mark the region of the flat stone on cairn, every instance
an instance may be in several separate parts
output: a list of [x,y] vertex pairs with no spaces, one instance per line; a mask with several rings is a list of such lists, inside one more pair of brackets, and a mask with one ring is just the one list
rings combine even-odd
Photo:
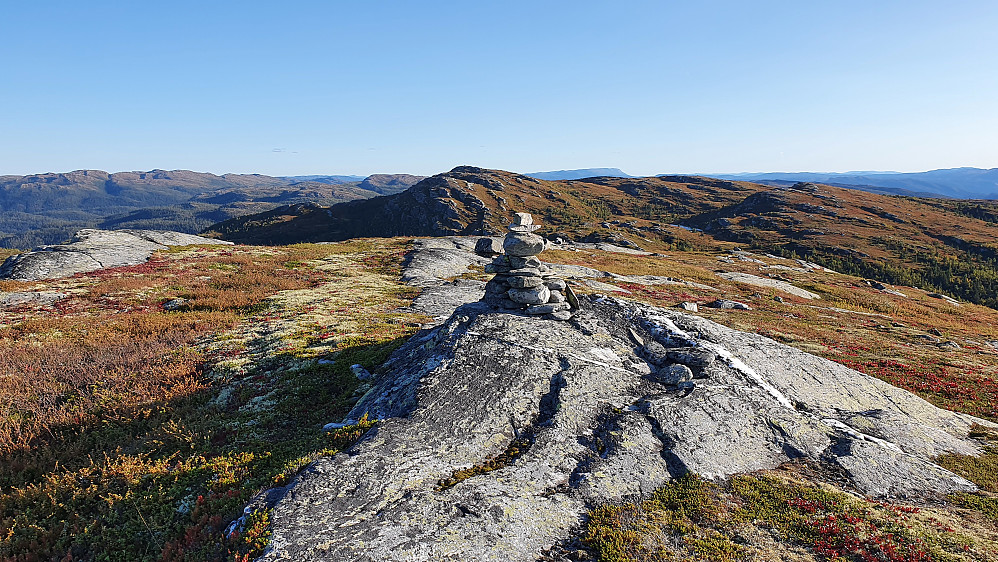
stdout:
[[[547,247],[548,241],[532,232],[538,229],[529,213],[516,213],[513,223],[508,226],[509,231],[502,244],[503,254],[497,255],[484,271],[496,274],[486,285],[483,300],[495,307],[510,310],[520,310],[532,315],[542,315],[547,319],[569,320],[575,307],[570,302],[578,302],[565,281],[554,276],[550,269],[536,257]],[[479,244],[485,246],[484,238]]]

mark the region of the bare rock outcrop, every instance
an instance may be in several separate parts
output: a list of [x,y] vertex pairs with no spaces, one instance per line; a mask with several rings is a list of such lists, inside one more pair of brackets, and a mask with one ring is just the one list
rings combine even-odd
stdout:
[[77,232],[67,244],[41,246],[33,251],[9,257],[0,267],[0,279],[31,281],[60,278],[106,268],[140,264],[148,260],[154,251],[174,246],[200,244],[228,244],[232,243],[179,232],[150,230],[122,230],[114,231],[91,229],[85,229]]
[[273,512],[273,540],[262,560],[477,560],[528,561],[577,527],[588,506],[645,494],[690,470],[712,479],[771,467],[803,456],[847,472],[856,488],[873,497],[913,497],[976,489],[974,485],[930,461],[945,452],[981,454],[977,444],[966,436],[972,423],[994,424],[937,408],[914,395],[869,376],[758,335],[737,331],[686,313],[596,296],[583,299],[571,322],[553,322],[534,317],[492,311],[483,302],[460,306],[446,322],[408,341],[375,373],[371,390],[356,404],[348,419],[367,415],[384,420],[346,453],[316,461],[289,486]]

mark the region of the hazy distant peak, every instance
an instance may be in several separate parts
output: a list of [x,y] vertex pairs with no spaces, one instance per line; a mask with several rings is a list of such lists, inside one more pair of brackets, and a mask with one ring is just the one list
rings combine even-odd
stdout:
[[758,173],[712,174],[716,177],[746,181],[808,181],[847,187],[873,187],[893,190],[897,193],[962,198],[992,199],[998,197],[998,168],[984,169],[969,167],[961,167],[908,173],[890,172],[850,172],[830,173],[808,172],[780,172]]
[[589,168],[585,169],[578,169],[528,173],[524,175],[538,179],[553,181],[559,180],[578,179],[593,177],[616,177],[627,178],[634,177],[624,172],[618,168]]

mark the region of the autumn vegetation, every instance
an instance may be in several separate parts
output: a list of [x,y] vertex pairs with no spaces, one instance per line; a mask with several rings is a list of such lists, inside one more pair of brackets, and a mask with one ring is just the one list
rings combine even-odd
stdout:
[[[299,468],[320,454],[332,454],[356,440],[373,421],[326,434],[323,424],[343,418],[360,384],[348,369],[355,362],[372,368],[418,326],[419,317],[394,311],[411,300],[413,292],[396,281],[406,241],[279,248],[181,248],[157,254],[151,262],[43,284],[72,295],[48,309],[7,309],[0,317],[0,482],[0,560],[244,560],[261,551],[267,541],[268,513],[255,511],[231,528],[253,493],[287,483]],[[5,282],[0,290],[27,290],[42,284]],[[180,307],[169,311],[162,305],[177,298],[186,299]]]
[[[377,421],[370,419],[332,433],[321,430],[326,422],[340,421],[366,387],[348,369],[355,362],[373,370],[427,319],[404,310],[418,292],[398,281],[408,243],[406,239],[369,239],[330,244],[281,246],[186,247],[158,253],[146,264],[38,283],[0,282],[0,291],[41,290],[65,292],[70,296],[50,306],[0,310],[0,541],[0,560],[250,560],[267,546],[270,514],[266,509],[242,510],[259,491],[286,485],[311,460],[345,449]],[[683,243],[658,246],[659,255],[631,255],[593,250],[544,252],[546,261],[580,265],[624,275],[663,275],[711,286],[717,290],[679,284],[648,285],[602,277],[611,290],[573,281],[577,292],[605,292],[670,308],[683,301],[700,303],[699,315],[738,329],[752,331],[858,369],[914,392],[938,406],[998,421],[998,320],[998,310],[965,302],[957,306],[915,287],[895,286],[890,294],[855,276],[798,267],[795,261],[762,257],[783,269],[731,258],[736,243],[715,242],[690,232]],[[674,559],[733,560],[767,559],[788,551],[794,560],[989,560],[998,556],[998,435],[979,427],[974,435],[986,452],[983,457],[944,456],[937,462],[979,484],[981,491],[916,503],[868,501],[853,493],[844,477],[818,464],[792,463],[779,469],[711,483],[692,474],[671,483],[652,496],[621,505],[596,506],[572,538],[596,559],[609,561]],[[782,278],[821,296],[811,300],[717,277],[720,269]],[[476,473],[503,469],[531,445],[527,439],[499,456],[439,483],[445,488]],[[753,310],[715,310],[705,305],[719,296],[747,302]],[[469,271],[467,277],[486,278],[482,271]]]

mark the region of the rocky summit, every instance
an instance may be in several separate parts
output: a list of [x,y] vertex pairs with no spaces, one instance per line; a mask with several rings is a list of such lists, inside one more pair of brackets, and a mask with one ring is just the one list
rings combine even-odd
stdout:
[[201,244],[232,244],[232,243],[179,232],[154,230],[124,230],[112,231],[92,229],[85,229],[77,232],[71,240],[65,244],[41,246],[29,252],[9,257],[0,267],[0,279],[10,279],[20,281],[32,281],[58,278],[108,268],[140,264],[148,260],[154,251],[174,246]]
[[[934,407],[917,396],[862,373],[755,334],[735,330],[685,312],[594,295],[581,296],[569,322],[554,322],[539,316],[497,309],[482,301],[460,305],[444,322],[410,339],[371,375],[369,389],[344,420],[379,419],[377,426],[347,452],[317,460],[286,487],[268,491],[263,497],[274,506],[271,544],[261,560],[529,561],[573,533],[591,506],[643,497],[670,481],[691,472],[716,481],[738,473],[774,468],[794,459],[807,459],[844,475],[851,487],[872,498],[923,498],[977,490],[974,484],[932,462],[941,453],[981,454],[979,444],[966,436],[974,423],[994,430],[994,423]],[[457,246],[428,248],[455,263],[462,251],[470,264],[482,259]],[[428,271],[418,254],[409,262]],[[514,225],[529,226],[524,216]]]

